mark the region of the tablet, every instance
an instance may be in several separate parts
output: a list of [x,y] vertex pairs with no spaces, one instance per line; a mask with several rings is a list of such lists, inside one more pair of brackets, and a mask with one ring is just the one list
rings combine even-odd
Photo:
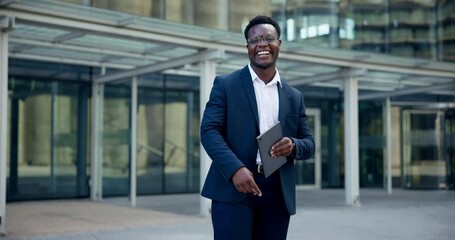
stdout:
[[287,162],[287,158],[284,156],[273,158],[270,155],[270,148],[283,137],[282,132],[281,125],[279,120],[275,125],[265,132],[257,137],[257,141],[260,155],[264,171],[265,177],[269,176]]

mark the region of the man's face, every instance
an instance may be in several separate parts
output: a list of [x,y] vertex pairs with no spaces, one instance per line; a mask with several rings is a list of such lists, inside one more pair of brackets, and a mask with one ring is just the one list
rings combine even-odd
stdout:
[[249,58],[252,65],[261,68],[267,68],[271,67],[275,68],[276,61],[278,57],[279,53],[279,48],[282,42],[278,38],[276,29],[270,24],[260,24],[254,26],[249,30],[248,35],[248,42],[247,46]]

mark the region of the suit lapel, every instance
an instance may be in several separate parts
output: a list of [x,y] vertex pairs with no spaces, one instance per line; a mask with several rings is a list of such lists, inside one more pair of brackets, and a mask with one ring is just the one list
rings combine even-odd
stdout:
[[287,107],[286,102],[287,93],[286,92],[286,87],[281,83],[279,83],[277,84],[279,96],[279,114],[278,118],[281,123],[281,126],[285,126],[285,123],[284,125],[287,110],[286,107]]
[[248,66],[247,66],[242,70],[241,75],[241,80],[246,93],[249,100],[249,104],[252,110],[255,117],[256,125],[259,130],[259,124],[258,111],[256,99],[251,75],[249,72]]

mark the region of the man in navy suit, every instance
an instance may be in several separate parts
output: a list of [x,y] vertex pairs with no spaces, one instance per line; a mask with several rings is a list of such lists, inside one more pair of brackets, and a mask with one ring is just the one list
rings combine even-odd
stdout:
[[[212,200],[212,221],[215,239],[238,240],[258,239],[263,240],[275,240],[286,239],[290,217],[296,212],[294,160],[302,160],[310,158],[314,152],[314,141],[307,122],[303,94],[281,80],[276,65],[281,43],[280,36],[280,28],[276,21],[267,16],[257,16],[250,21],[244,32],[247,43],[248,54],[250,62],[247,66],[226,76],[217,76],[214,81],[209,100],[206,106],[201,125],[201,141],[212,161],[201,195]],[[288,161],[277,171],[266,179],[262,167],[256,137],[274,125],[277,121],[281,122],[283,138],[273,145],[270,150],[271,157],[286,156]]]

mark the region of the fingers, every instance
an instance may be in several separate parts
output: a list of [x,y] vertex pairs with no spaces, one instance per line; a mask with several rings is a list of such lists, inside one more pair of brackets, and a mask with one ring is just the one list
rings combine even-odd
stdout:
[[262,192],[261,191],[254,181],[253,179],[251,186],[251,190],[253,192],[251,192],[252,194],[260,197],[262,196]]
[[257,196],[262,196],[262,193],[259,188],[255,182],[253,178],[253,174],[246,168],[242,167],[235,173],[232,179],[235,186],[239,192],[256,195]]
[[287,156],[291,154],[292,152],[293,144],[292,146],[292,141],[291,139],[287,137],[284,137],[276,143],[271,147],[270,154],[272,157]]
[[260,197],[262,196],[262,192],[261,191],[254,181],[255,180],[252,180],[242,185],[237,188],[239,192],[250,194],[252,194]]

